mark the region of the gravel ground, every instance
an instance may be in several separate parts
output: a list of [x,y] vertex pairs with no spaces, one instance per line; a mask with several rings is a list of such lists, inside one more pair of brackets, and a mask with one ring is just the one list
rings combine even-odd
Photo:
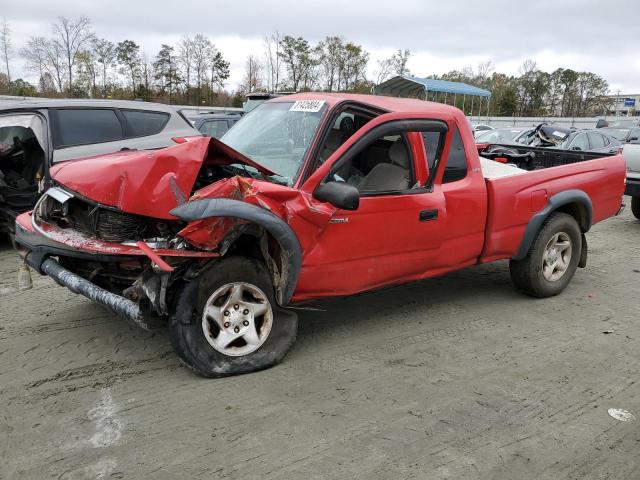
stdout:
[[[0,256],[0,479],[168,478],[309,479],[317,478],[392,479],[517,479],[640,479],[640,394],[637,376],[640,368],[640,224],[627,212],[596,226],[589,235],[589,266],[579,271],[568,289],[560,296],[542,301],[526,297],[513,290],[505,261],[394,289],[320,304],[321,311],[301,311],[299,340],[281,365],[260,373],[217,380],[200,379],[181,366],[173,353],[165,331],[143,332],[44,277],[34,276],[34,290],[16,292],[18,257],[4,244]],[[607,414],[609,408],[622,408],[636,415],[636,421],[620,422]]]

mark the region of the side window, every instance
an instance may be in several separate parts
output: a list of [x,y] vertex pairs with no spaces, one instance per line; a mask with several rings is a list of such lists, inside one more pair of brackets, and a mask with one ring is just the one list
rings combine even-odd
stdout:
[[600,148],[605,146],[605,141],[604,137],[600,134],[596,133],[589,133],[588,136],[591,147],[592,148]]
[[206,135],[216,138],[220,138],[228,129],[228,125],[226,120],[206,120],[200,128],[200,132]]
[[129,138],[154,135],[160,133],[169,120],[170,116],[168,113],[160,112],[154,112],[134,110],[121,110],[121,112],[125,118],[127,123],[127,128],[126,137]]
[[455,128],[453,134],[453,140],[446,163],[442,183],[448,183],[464,179],[467,174],[467,159],[462,140],[457,128]]
[[572,150],[578,150],[585,151],[589,150],[589,143],[587,137],[587,135],[583,133],[584,134],[579,134],[575,137],[571,143],[570,148]]
[[347,162],[338,166],[331,174],[332,180],[346,182],[358,188],[362,195],[372,195],[410,190],[415,183],[413,168],[413,159],[406,136],[402,134],[389,134],[378,138],[370,142]]
[[114,110],[108,109],[61,109],[55,111],[57,132],[55,143],[55,148],[100,143],[114,141],[123,139],[123,133],[121,124]]

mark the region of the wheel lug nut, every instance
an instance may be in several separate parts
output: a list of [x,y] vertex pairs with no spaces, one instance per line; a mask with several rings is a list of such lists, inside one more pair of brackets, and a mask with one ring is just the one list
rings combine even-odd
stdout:
[[225,322],[224,325],[225,328],[228,328],[230,326],[230,322]]
[[239,332],[239,327],[235,326],[237,327],[234,327],[234,332],[237,333]]
[[249,310],[248,309],[244,309],[246,310],[243,310],[243,315],[247,315],[249,314]]
[[224,316],[229,316],[230,314],[231,313],[227,310],[224,311]]
[[246,320],[244,320],[243,323],[244,326],[248,326],[249,324],[250,323]]
[[235,310],[238,310],[239,309],[239,305],[237,304],[235,304],[234,307]]

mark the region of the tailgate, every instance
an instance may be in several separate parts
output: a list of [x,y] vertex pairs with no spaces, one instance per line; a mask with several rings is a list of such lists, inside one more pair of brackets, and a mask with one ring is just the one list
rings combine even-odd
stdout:
[[524,174],[486,180],[488,200],[488,211],[484,250],[481,258],[482,262],[513,257],[517,251],[527,224],[533,215],[545,207],[549,198],[561,192],[569,190],[581,190],[591,199],[593,209],[592,222],[594,224],[616,214],[620,208],[625,187],[625,162],[621,154],[578,163],[532,171]]

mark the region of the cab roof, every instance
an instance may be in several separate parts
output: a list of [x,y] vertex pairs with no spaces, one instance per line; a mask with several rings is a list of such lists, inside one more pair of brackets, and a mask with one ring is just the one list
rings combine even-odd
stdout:
[[444,104],[416,99],[373,95],[361,94],[336,93],[314,92],[305,92],[272,99],[268,102],[290,102],[300,100],[324,100],[331,109],[342,102],[355,102],[366,105],[389,112],[394,112],[429,113],[438,116],[448,117],[455,116],[462,113],[459,109]]

